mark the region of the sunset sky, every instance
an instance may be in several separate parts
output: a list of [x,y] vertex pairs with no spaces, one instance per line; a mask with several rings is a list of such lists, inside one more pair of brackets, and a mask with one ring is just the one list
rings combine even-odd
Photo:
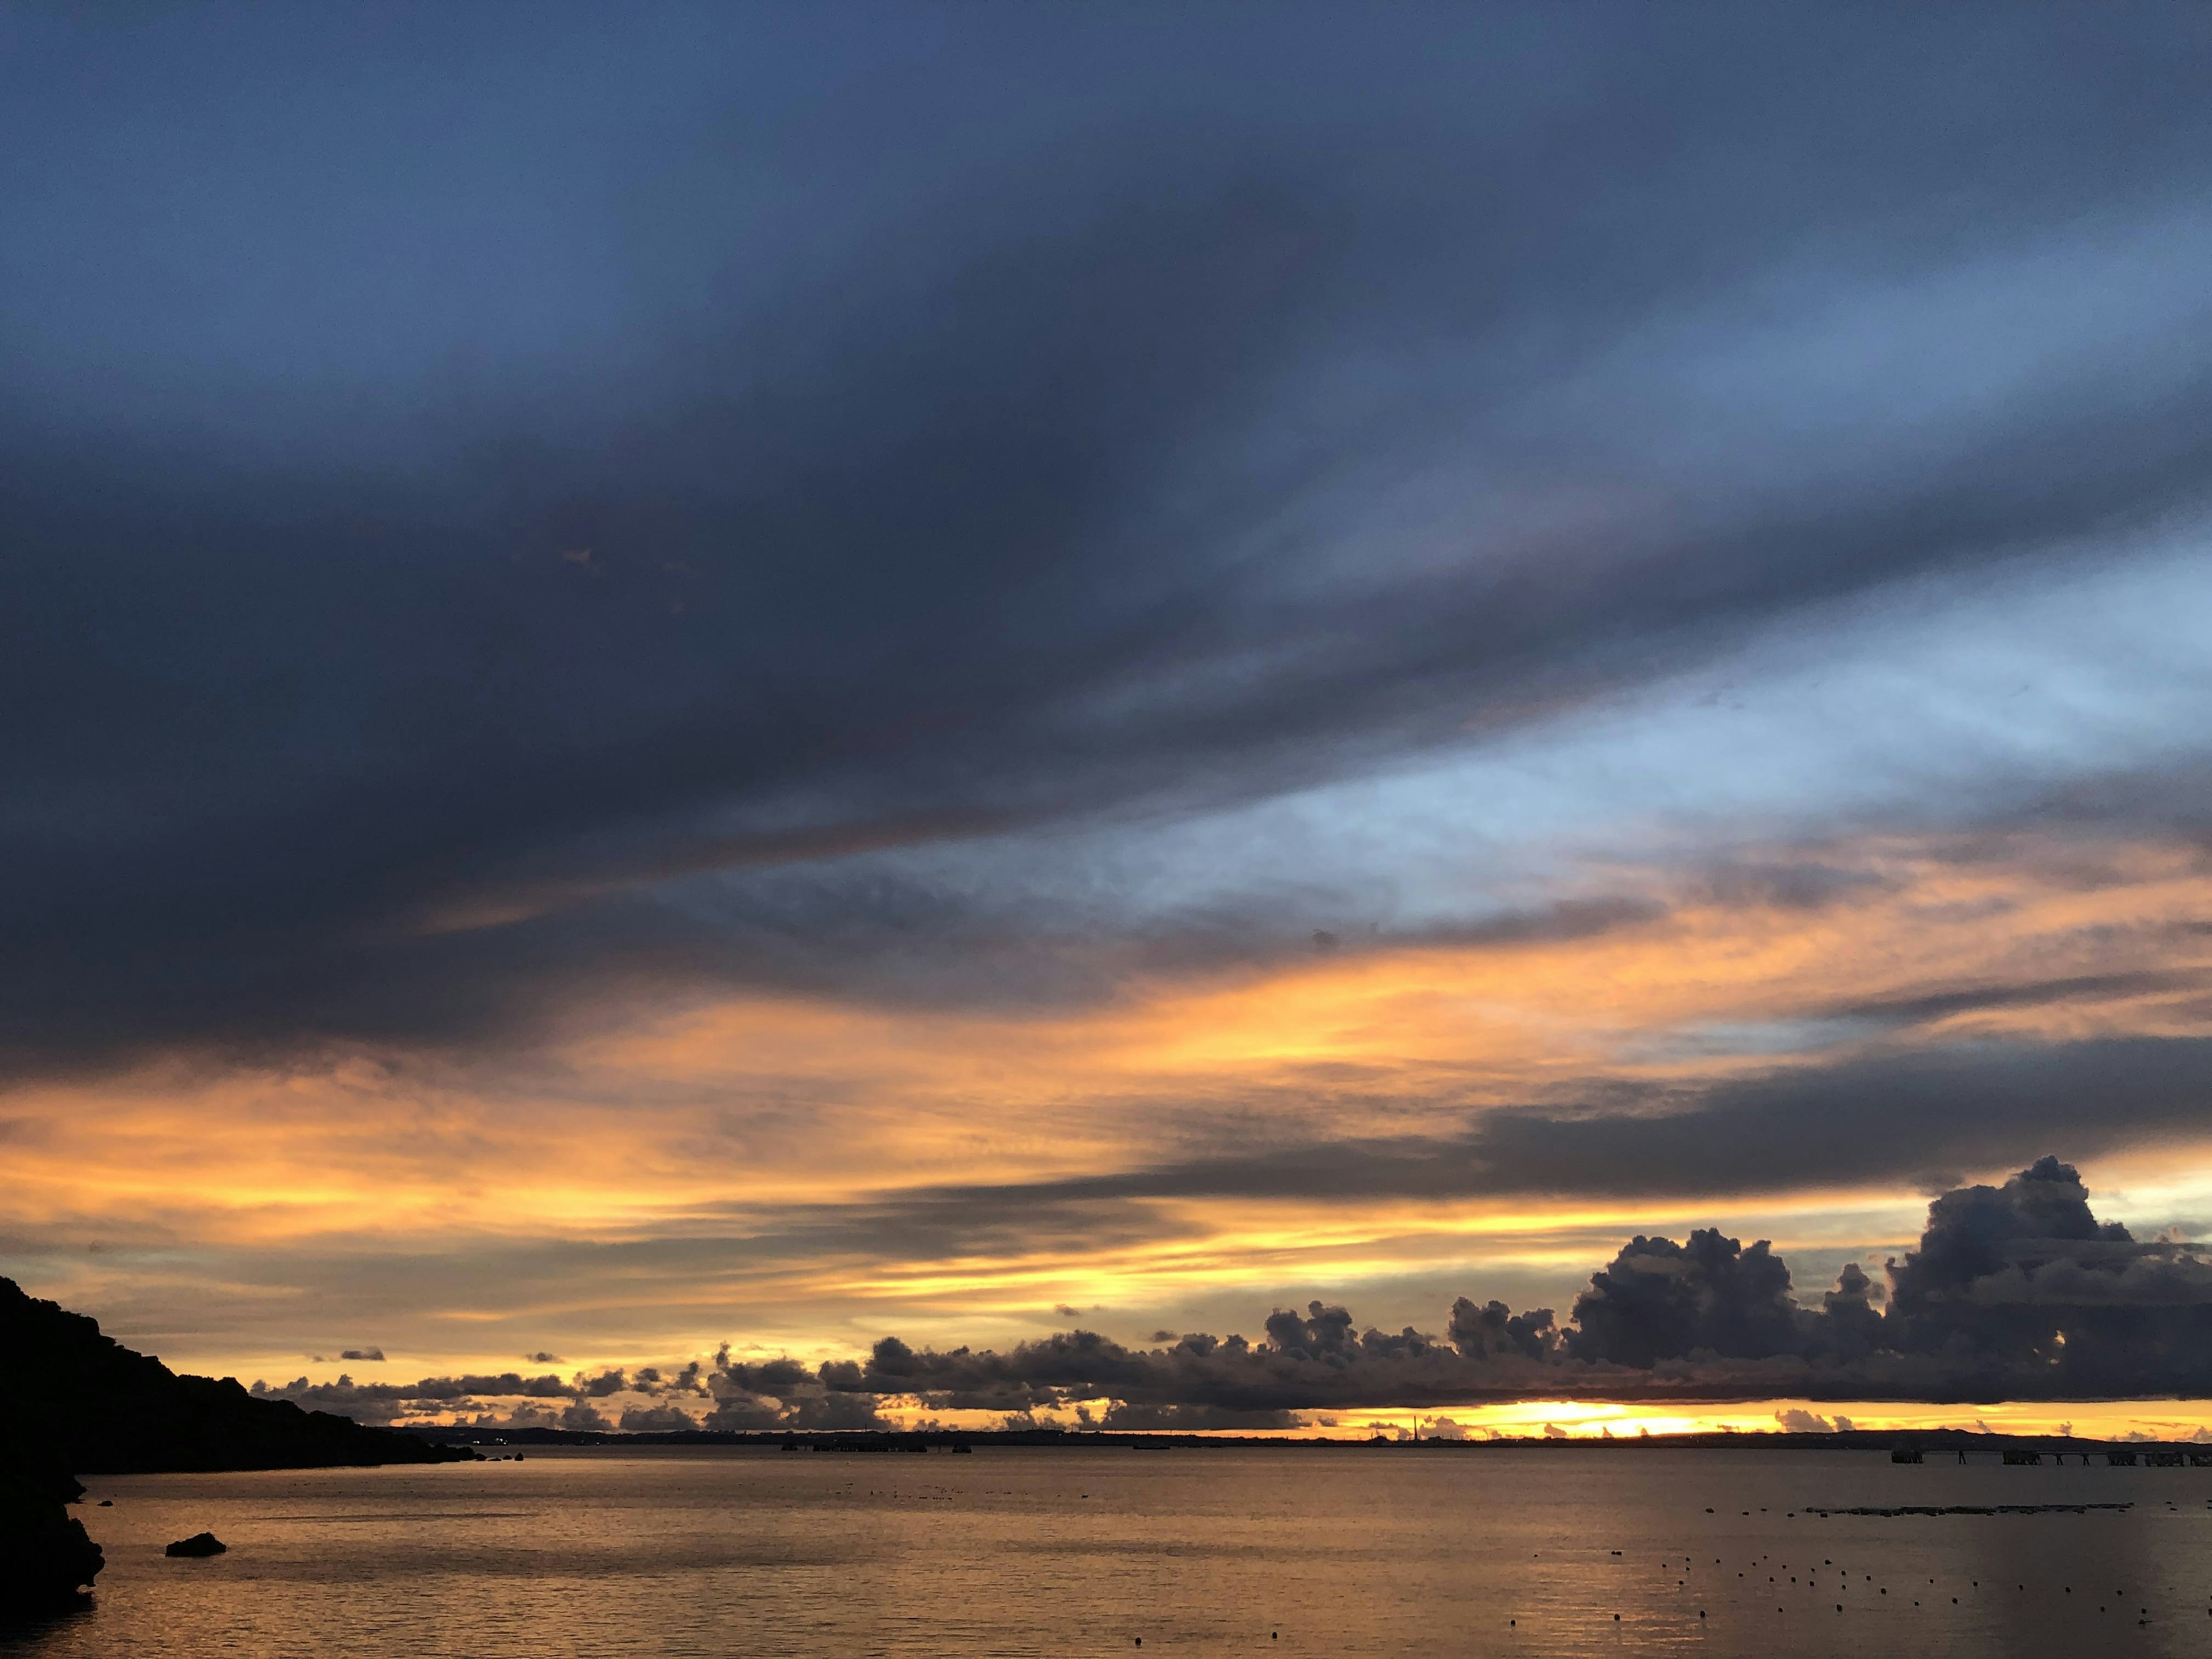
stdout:
[[1456,1297],[1559,1312],[1634,1234],[1771,1239],[1802,1303],[1916,1245],[1932,1197],[2058,1156],[2139,1243],[2212,1233],[2212,34],[2203,9],[1621,8],[1618,7],[0,8],[0,1270],[180,1368],[283,1383],[550,1373],[865,1356],[875,1342],[998,1350],[1081,1328],[1136,1348],[1340,1304],[1364,1327],[1441,1332]]

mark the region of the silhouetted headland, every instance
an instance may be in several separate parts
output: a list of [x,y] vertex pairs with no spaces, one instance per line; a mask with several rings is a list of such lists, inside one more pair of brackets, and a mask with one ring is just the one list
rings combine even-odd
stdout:
[[252,1396],[237,1381],[176,1374],[156,1358],[127,1349],[102,1334],[96,1321],[27,1295],[14,1281],[0,1278],[0,1418],[50,1448],[64,1468],[76,1474],[357,1466],[451,1461],[467,1454],[428,1444],[418,1437],[362,1425],[344,1418]]
[[472,1454],[283,1402],[255,1399],[235,1381],[174,1374],[156,1358],[127,1349],[103,1334],[95,1321],[27,1295],[14,1281],[0,1278],[0,1620],[65,1609],[90,1585],[105,1564],[100,1550],[64,1507],[83,1495],[75,1474],[311,1468],[458,1461]]

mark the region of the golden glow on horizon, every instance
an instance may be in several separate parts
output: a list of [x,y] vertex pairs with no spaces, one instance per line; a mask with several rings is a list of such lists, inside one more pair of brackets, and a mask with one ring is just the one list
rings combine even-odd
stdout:
[[[1682,1406],[1581,1401],[1529,1401],[1439,1408],[1419,1413],[1425,1437],[1443,1418],[1474,1437],[1546,1437],[1550,1431],[1569,1437],[1632,1437],[1638,1434],[1737,1432],[1746,1434],[1844,1426],[1875,1432],[1942,1429],[1999,1434],[2055,1435],[2068,1432],[2083,1439],[2124,1439],[2137,1434],[2170,1441],[2212,1437],[2212,1401],[2108,1401],[2006,1403],[1970,1406],[1777,1399],[1723,1404]],[[1412,1433],[1415,1413],[1403,1410],[1335,1413],[1335,1434]]]
[[[1929,1031],[2043,1036],[2202,1032],[2202,1003],[2142,975],[2203,973],[2211,950],[2212,886],[2187,848],[2106,848],[2097,880],[2024,844],[2012,856],[1947,862],[1906,842],[1838,849],[1868,882],[1818,910],[1698,899],[1591,938],[1340,951],[1266,969],[1133,983],[1103,1006],[1040,1014],[866,1007],[788,997],[741,998],[583,1030],[549,1051],[476,1069],[458,1060],[349,1056],[318,1068],[225,1073],[167,1066],[95,1085],[42,1085],[10,1095],[9,1226],[63,1238],[76,1285],[201,1287],[230,1323],[179,1349],[210,1365],[264,1351],[257,1334],[327,1293],[289,1287],[287,1261],[327,1261],[326,1287],[392,1252],[489,1254],[556,1241],[698,1248],[659,1272],[578,1261],[563,1280],[459,1285],[405,1313],[426,1353],[439,1328],[570,1324],[623,1311],[622,1352],[659,1352],[702,1333],[779,1337],[810,1352],[848,1352],[882,1330],[957,1340],[1036,1333],[1054,1304],[1162,1311],[1255,1283],[1351,1286],[1414,1275],[1483,1291],[1485,1272],[1586,1274],[1627,1234],[1717,1223],[1793,1247],[1881,1250],[1911,1242],[1925,1201],[1918,1193],[1843,1187],[1648,1200],[1183,1198],[1067,1200],[1055,1225],[1016,1209],[979,1237],[965,1226],[972,1200],[942,1199],[943,1214],[899,1207],[931,1189],[1048,1182],[1347,1137],[1460,1133],[1487,1106],[1576,1100],[1593,1085],[1700,1080],[1851,1049],[1861,1031],[1793,1025],[1826,1010],[1958,986],[2134,974],[2108,993],[1953,1014]],[[2212,1195],[2212,1148],[2108,1160],[2112,1177],[2142,1177],[2165,1213],[2201,1213]],[[1764,1022],[1814,1048],[1796,1054],[1741,1035]]]
[[[1777,1398],[1707,1404],[1626,1402],[1594,1400],[1537,1400],[1427,1407],[1299,1413],[1300,1425],[1288,1429],[1200,1431],[1210,1435],[1333,1439],[1633,1439],[1644,1435],[1736,1433],[1748,1436],[1850,1429],[1875,1434],[1942,1430],[1999,1435],[2070,1437],[2086,1441],[2141,1439],[2212,1443],[2212,1401],[2060,1401],[1936,1406],[1891,1401],[1826,1401]],[[881,1416],[897,1428],[933,1426],[972,1431],[997,1429],[1015,1421],[1001,1412],[930,1409],[912,1400],[888,1399],[881,1406]],[[1079,1432],[1098,1425],[1111,1401],[1099,1399],[1038,1413],[1019,1422]],[[470,1414],[448,1411],[413,1421],[443,1423],[467,1422]]]

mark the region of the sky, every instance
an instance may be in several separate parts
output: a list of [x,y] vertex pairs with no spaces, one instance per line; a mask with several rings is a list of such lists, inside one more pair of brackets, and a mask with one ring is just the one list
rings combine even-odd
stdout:
[[[965,1410],[1224,1425],[1547,1410],[1937,1411],[2130,1393],[2212,1398],[2212,166],[2211,26],[2198,8],[1329,7],[0,7],[0,1270],[172,1363],[380,1415],[675,1413],[735,1426]],[[1724,1261],[1623,1249],[1698,1230],[1741,1248]],[[1603,1273],[1704,1309],[1608,1301]],[[1554,1315],[1504,1338],[1478,1312]]]

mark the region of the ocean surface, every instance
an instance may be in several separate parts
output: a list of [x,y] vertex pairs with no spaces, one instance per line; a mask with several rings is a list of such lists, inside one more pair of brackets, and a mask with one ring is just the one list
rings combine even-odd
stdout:
[[[1126,1652],[1316,1654],[2049,1656],[2212,1654],[2212,1470],[1890,1463],[1881,1454],[1674,1449],[981,1449],[970,1455],[838,1455],[729,1449],[532,1451],[526,1461],[408,1468],[98,1478],[79,1510],[109,1559],[90,1609],[0,1642],[0,1654],[76,1659],[121,1656],[447,1656],[1057,1655]],[[1812,1508],[2129,1503],[2128,1510],[2021,1515],[1814,1516]],[[231,1547],[211,1560],[167,1559],[164,1544],[210,1528]]]

